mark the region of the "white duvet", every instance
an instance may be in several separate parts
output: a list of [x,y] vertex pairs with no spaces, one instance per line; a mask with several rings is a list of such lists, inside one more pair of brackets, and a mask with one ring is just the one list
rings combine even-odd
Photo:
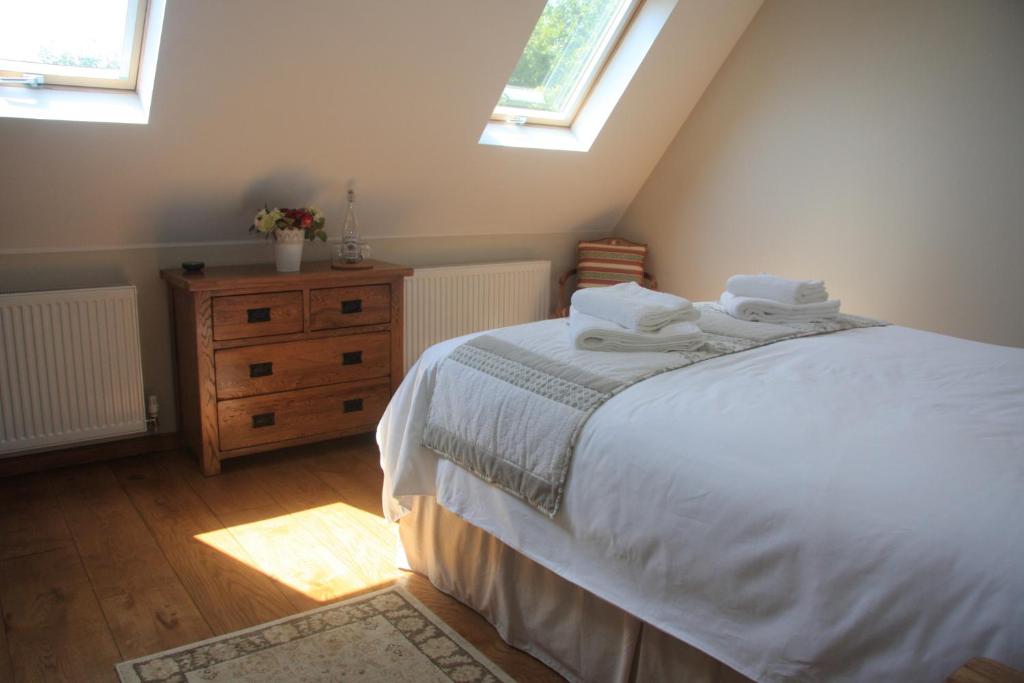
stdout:
[[[412,367],[377,430],[385,476],[384,504],[390,518],[400,517],[403,496],[432,495],[444,506],[567,579],[760,681],[940,681],[971,656],[987,656],[1024,669],[1024,350],[987,345],[894,326],[863,329],[788,341],[712,360],[645,380],[611,399],[594,414],[580,435],[561,510],[554,521],[419,445],[437,365],[465,337],[434,346]],[[544,321],[553,334],[564,334],[564,321]]]

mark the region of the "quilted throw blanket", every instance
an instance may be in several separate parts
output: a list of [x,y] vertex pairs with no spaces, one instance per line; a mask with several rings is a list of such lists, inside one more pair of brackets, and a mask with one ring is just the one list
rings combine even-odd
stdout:
[[457,347],[440,365],[423,436],[423,444],[463,468],[553,517],[559,509],[577,438],[590,415],[613,396],[643,379],[710,359],[790,339],[887,324],[876,320],[846,315],[833,319],[794,324],[752,323],[732,318],[716,304],[697,304],[703,314],[697,324],[703,329],[707,343],[695,351],[671,353],[607,353],[576,350],[561,325],[553,336],[549,325],[529,324],[498,330],[478,336]]

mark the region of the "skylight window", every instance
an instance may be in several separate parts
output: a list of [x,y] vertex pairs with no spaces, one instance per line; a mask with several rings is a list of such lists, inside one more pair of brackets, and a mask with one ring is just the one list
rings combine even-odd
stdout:
[[135,90],[146,18],[147,0],[0,0],[0,77],[18,79],[29,84],[40,84],[32,76],[39,75],[43,84],[70,85]]
[[495,120],[562,126],[570,126],[637,8],[641,0],[549,0],[501,96],[492,116]]

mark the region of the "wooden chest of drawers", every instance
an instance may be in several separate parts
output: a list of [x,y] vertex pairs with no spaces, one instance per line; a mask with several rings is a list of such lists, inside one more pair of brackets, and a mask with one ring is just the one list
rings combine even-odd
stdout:
[[189,447],[195,452],[206,475],[219,473],[221,459],[373,430],[402,376],[402,324],[403,278],[413,272],[410,268],[374,261],[372,269],[332,271],[327,263],[304,264],[300,273],[277,273],[272,265],[214,267],[196,275],[170,269],[160,272],[170,288],[176,340],[179,422]]

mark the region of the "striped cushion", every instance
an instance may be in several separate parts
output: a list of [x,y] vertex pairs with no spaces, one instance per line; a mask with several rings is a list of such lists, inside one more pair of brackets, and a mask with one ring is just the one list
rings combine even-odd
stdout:
[[580,241],[578,245],[578,288],[613,285],[625,282],[633,282],[642,283],[647,249],[647,245],[633,244],[614,245],[601,242]]

